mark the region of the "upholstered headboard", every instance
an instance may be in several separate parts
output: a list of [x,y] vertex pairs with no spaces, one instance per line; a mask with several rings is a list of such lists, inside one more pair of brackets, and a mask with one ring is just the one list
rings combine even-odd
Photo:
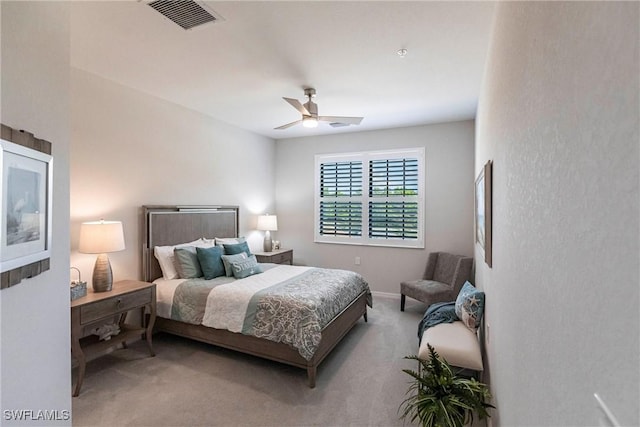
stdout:
[[153,251],[155,246],[169,246],[192,241],[202,238],[213,238],[238,237],[239,211],[239,206],[222,206],[205,205],[201,206],[142,206],[144,219],[142,244],[143,280],[150,282],[162,276],[162,272]]

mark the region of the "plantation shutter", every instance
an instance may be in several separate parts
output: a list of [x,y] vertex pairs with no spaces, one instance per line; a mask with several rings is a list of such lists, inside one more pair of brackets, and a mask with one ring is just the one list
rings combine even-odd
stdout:
[[419,207],[418,203],[419,173],[418,158],[402,158],[398,159],[390,159],[370,160],[369,165],[369,213],[368,234],[370,238],[395,239],[418,239],[418,231]]
[[355,197],[359,198],[362,196],[363,174],[362,161],[352,161],[350,162],[340,162],[322,163],[320,167],[320,191],[319,234],[325,236],[362,236],[362,200],[349,200]]

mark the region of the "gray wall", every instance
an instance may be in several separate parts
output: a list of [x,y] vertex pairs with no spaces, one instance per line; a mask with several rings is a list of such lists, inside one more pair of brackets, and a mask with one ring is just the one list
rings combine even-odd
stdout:
[[[0,361],[0,401],[2,425],[70,425],[71,393],[69,318],[69,179],[68,171],[69,135],[69,11],[65,2],[4,2],[0,3],[2,15],[1,122],[16,129],[23,129],[52,142],[53,166],[53,231],[50,270],[10,288],[0,291]],[[57,411],[58,420],[38,421],[27,419],[21,422],[8,419],[5,411],[14,410],[40,410]]]
[[624,425],[639,425],[639,256],[639,108],[638,3],[604,2],[536,2],[514,3],[499,3],[477,120],[475,174],[489,158],[494,160],[493,269],[477,260],[477,284],[487,292],[487,358],[491,383],[498,411],[492,424],[509,426],[524,425],[600,425],[593,393],[599,393]]
[[80,222],[103,219],[123,221],[126,250],[109,254],[115,280],[141,277],[141,224],[140,205],[147,204],[223,204],[240,206],[240,233],[247,236],[254,250],[262,247],[262,237],[255,229],[256,215],[273,210],[275,145],[273,140],[242,130],[199,113],[118,84],[72,67],[71,72],[72,103],[71,186],[71,262],[80,269],[89,283],[96,255],[77,253]]
[[[276,199],[279,230],[274,233],[274,238],[281,241],[284,247],[294,249],[294,263],[324,267],[341,268],[357,271],[363,275],[374,291],[398,294],[400,281],[420,278],[424,271],[428,251],[448,251],[471,256],[473,252],[473,197],[474,121],[462,121],[442,124],[314,137],[288,139],[277,141],[276,160]],[[314,243],[314,155],[324,153],[339,153],[400,148],[425,147],[426,202],[425,215],[425,249],[390,248],[318,243]],[[355,265],[355,257],[360,257],[361,265]]]

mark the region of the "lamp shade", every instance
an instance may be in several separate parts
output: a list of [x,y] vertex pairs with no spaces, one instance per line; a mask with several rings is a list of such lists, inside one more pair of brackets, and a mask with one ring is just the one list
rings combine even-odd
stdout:
[[257,223],[257,229],[263,231],[277,231],[278,228],[277,223],[277,215],[259,215]]
[[122,222],[118,221],[96,221],[92,222],[86,222],[81,224],[78,252],[86,253],[99,254],[124,250],[125,247]]

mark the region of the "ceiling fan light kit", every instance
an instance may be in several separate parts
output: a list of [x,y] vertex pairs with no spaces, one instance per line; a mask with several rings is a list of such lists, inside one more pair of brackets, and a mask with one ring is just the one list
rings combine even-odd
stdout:
[[314,128],[318,126],[318,120],[314,118],[309,116],[310,117],[305,117],[302,119],[302,123],[304,127],[310,128]]
[[277,130],[283,130],[300,123],[305,127],[309,128],[313,128],[317,127],[319,121],[329,122],[332,127],[340,127],[352,125],[359,125],[363,118],[363,117],[328,116],[319,116],[318,111],[317,104],[311,99],[315,97],[316,93],[315,88],[305,88],[304,93],[308,100],[303,104],[296,99],[283,97],[283,99],[296,109],[303,117],[299,120],[274,128]]

